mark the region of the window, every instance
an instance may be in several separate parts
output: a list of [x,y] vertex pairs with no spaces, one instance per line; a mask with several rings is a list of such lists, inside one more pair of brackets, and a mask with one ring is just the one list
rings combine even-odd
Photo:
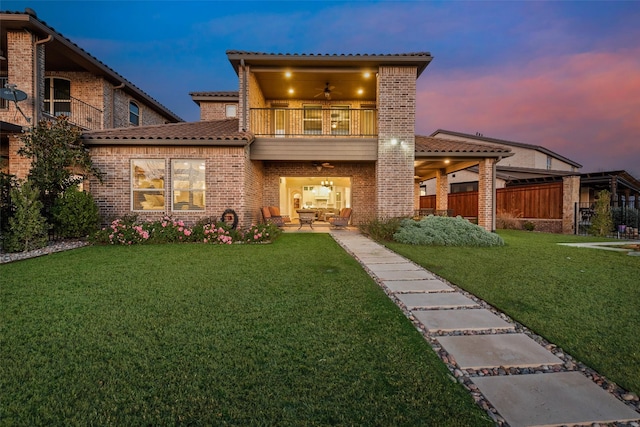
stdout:
[[360,120],[361,118],[360,127],[360,131],[362,135],[376,135],[376,115],[375,106],[362,106]]
[[173,185],[172,206],[172,210],[204,211],[205,207],[205,159],[177,159],[172,161],[172,181]]
[[44,112],[56,117],[63,115],[67,117],[71,115],[70,81],[65,79],[57,78],[45,78]]
[[547,170],[550,170],[552,167],[552,158],[551,156],[547,156],[546,162],[546,166]]
[[331,135],[349,135],[350,127],[350,113],[349,106],[331,106]]
[[[0,109],[7,109],[8,107],[8,100],[7,100],[0,98]],[[0,88],[4,88],[7,83],[8,82],[7,77],[0,77]]]
[[233,118],[237,117],[237,105],[233,104],[229,104],[225,106],[225,111],[227,119],[228,118]]
[[165,162],[163,159],[134,159],[131,161],[132,211],[165,211],[165,188],[164,190]]
[[130,124],[134,126],[138,126],[140,121],[140,113],[139,106],[135,103],[132,101],[130,101],[129,106],[129,120]]
[[452,183],[450,186],[450,193],[454,194],[455,193],[478,191],[478,183],[479,182],[475,181],[474,182]]
[[304,129],[304,134],[311,135],[318,135],[322,134],[322,107],[319,105],[304,105],[303,123]]

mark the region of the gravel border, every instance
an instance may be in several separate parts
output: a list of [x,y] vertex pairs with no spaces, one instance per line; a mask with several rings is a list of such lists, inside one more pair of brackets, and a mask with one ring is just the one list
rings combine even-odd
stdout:
[[89,243],[83,240],[67,240],[63,241],[50,242],[46,247],[30,251],[11,253],[0,251],[0,264],[8,263],[41,256],[63,251],[74,249],[88,245]]

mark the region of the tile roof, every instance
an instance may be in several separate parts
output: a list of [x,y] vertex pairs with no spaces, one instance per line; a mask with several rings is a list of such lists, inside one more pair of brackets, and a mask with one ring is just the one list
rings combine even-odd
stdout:
[[203,91],[201,92],[190,92],[189,94],[190,96],[205,97],[210,97],[214,98],[219,97],[239,97],[239,92],[237,91]]
[[83,141],[88,145],[119,144],[152,145],[246,145],[254,141],[253,133],[239,131],[239,119],[220,120],[178,123],[146,126],[120,128],[85,132],[82,136]]
[[227,50],[226,55],[263,56],[294,57],[312,57],[335,58],[355,58],[359,57],[370,58],[393,57],[431,57],[430,52],[414,52],[406,53],[384,54],[342,54],[334,53],[332,54],[326,53],[273,53],[250,51],[234,50]]
[[416,154],[453,154],[478,155],[495,154],[488,157],[503,156],[508,156],[512,155],[511,150],[503,147],[464,142],[426,136],[415,135],[415,150]]
[[440,129],[439,129],[431,134],[433,136],[442,133],[464,138],[468,138],[481,141],[486,142],[530,149],[549,155],[565,162],[580,169],[582,165],[561,155],[541,146],[505,140],[494,138],[486,137],[482,135],[474,135]]

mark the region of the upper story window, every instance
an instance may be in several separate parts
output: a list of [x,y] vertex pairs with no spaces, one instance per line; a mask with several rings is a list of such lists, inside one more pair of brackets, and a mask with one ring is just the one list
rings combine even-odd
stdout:
[[331,107],[331,135],[349,135],[350,131],[350,107],[347,105],[341,106],[335,105]]
[[70,81],[66,79],[56,78],[51,77],[49,78],[45,78],[44,112],[49,114],[55,117],[63,115],[67,116],[71,116],[71,106]]
[[140,111],[139,107],[135,102],[131,101],[129,103],[129,123],[134,126],[138,126],[140,123]]
[[[8,100],[6,100],[2,98],[0,98],[0,109],[7,109],[8,107]],[[0,87],[3,88],[4,88],[7,83],[8,82],[7,77],[0,77]]]
[[546,166],[547,170],[550,170],[552,167],[552,158],[551,156],[547,156]]
[[322,135],[322,105],[305,105],[304,107],[303,122],[304,134],[309,135]]
[[237,105],[233,104],[227,104],[225,107],[225,114],[227,118],[233,118],[237,117]]

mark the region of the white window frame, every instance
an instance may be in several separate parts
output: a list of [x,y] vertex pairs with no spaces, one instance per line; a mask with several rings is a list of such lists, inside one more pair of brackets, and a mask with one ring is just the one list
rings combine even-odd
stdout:
[[[171,196],[171,211],[204,212],[206,209],[206,160],[202,158],[187,158],[185,159],[172,159],[171,164],[172,189]],[[185,196],[187,200],[184,200]]]
[[[130,160],[131,192],[131,211],[138,212],[164,212],[166,204],[165,189],[166,162],[164,159],[150,158],[136,158]],[[162,165],[162,167],[151,167],[152,163],[156,166]],[[145,172],[148,168],[149,172]],[[158,196],[162,197],[159,200]]]
[[[45,97],[43,100],[43,108],[45,113],[51,116],[56,117],[63,115],[66,116],[71,116],[71,80],[64,78],[51,76],[49,77],[45,77]],[[55,85],[56,81],[64,81],[69,83],[69,98],[56,98]],[[63,104],[68,105],[68,111],[56,111],[56,105]],[[49,94],[49,98],[46,98],[46,92],[48,88]]]

